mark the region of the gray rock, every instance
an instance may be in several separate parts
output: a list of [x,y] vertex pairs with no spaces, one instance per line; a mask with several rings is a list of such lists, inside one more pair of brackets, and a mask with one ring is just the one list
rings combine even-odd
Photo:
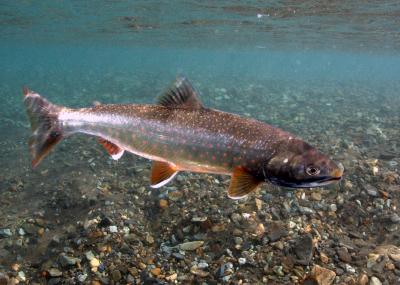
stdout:
[[267,235],[270,241],[273,242],[277,241],[278,240],[283,237],[288,235],[288,233],[284,224],[277,222],[272,222],[267,226],[268,230],[267,231]]
[[59,258],[59,264],[63,267],[73,266],[77,264],[81,260],[78,258],[72,257],[62,254]]
[[312,209],[308,207],[300,206],[298,206],[300,213],[305,215],[309,215],[314,214],[315,211]]
[[48,270],[49,275],[52,277],[58,277],[62,276],[62,272],[59,269],[55,268],[50,268],[52,269]]
[[6,228],[4,229],[0,229],[0,238],[7,238],[12,236],[12,233],[10,229]]
[[378,195],[378,190],[373,186],[369,184],[368,184],[364,186],[364,188],[368,195],[373,197],[377,197]]
[[397,213],[393,213],[395,214],[391,215],[390,219],[392,223],[400,223],[400,217]]
[[312,236],[308,234],[298,238],[295,242],[293,249],[294,252],[297,258],[296,259],[296,263],[303,265],[308,265],[310,262],[312,258],[313,252],[313,243]]

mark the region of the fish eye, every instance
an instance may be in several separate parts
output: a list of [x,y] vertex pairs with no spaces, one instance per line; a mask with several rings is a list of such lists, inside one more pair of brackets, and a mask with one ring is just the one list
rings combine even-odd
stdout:
[[306,173],[311,176],[312,176],[316,175],[320,173],[320,169],[314,166],[309,166],[308,168],[307,166]]

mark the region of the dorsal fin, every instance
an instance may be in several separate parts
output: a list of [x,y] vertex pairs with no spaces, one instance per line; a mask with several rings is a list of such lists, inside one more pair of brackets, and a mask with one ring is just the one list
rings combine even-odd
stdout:
[[204,108],[203,105],[199,99],[197,93],[187,78],[183,77],[178,77],[177,79],[169,90],[158,98],[157,102],[158,104],[166,107],[177,108],[196,109],[200,109]]

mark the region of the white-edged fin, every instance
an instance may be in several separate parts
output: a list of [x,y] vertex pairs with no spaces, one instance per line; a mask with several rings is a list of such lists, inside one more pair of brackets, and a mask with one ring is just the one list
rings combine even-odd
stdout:
[[157,188],[161,187],[165,185],[174,178],[177,173],[178,173],[176,165],[167,162],[153,161],[150,180],[150,186],[153,188]]
[[121,148],[115,144],[108,141],[102,138],[99,138],[98,142],[104,147],[112,158],[112,159],[117,160],[121,158],[124,153],[124,149]]
[[123,156],[124,152],[124,151],[122,148],[118,153],[114,154],[111,155],[112,159],[114,160],[118,160]]

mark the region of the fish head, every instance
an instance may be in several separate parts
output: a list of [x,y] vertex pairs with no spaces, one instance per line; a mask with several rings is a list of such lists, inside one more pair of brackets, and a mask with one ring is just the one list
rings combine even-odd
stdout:
[[330,184],[334,182],[340,181],[343,174],[344,168],[342,164],[334,162],[330,158],[304,142],[301,141],[293,145],[280,152],[269,160],[263,171],[265,178],[275,185],[292,188],[307,188],[318,187]]

